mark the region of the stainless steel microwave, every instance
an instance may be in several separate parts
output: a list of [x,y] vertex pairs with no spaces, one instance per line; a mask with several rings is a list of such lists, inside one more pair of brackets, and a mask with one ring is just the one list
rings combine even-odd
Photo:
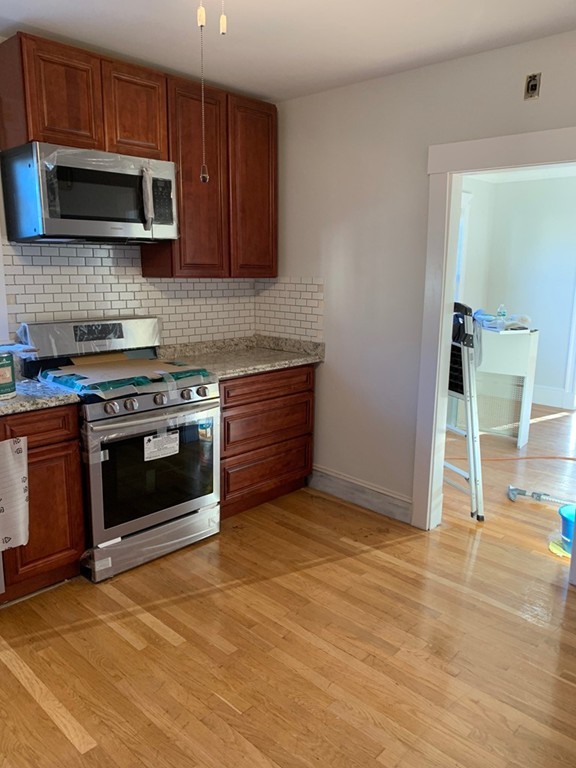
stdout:
[[176,239],[178,235],[174,163],[127,156],[93,150],[78,149],[37,142],[33,142],[1,153],[1,160],[7,235],[9,240],[16,242],[132,242]]

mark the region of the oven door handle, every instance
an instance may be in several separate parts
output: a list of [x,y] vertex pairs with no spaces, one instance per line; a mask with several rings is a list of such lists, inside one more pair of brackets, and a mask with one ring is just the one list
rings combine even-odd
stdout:
[[203,414],[211,415],[211,411],[218,412],[220,406],[219,402],[215,404],[202,403],[197,406],[187,406],[183,408],[173,408],[162,411],[162,413],[151,416],[143,414],[131,416],[129,420],[119,421],[114,419],[100,424],[87,423],[90,433],[103,433],[107,432],[114,433],[120,430],[129,428],[153,426],[153,425],[163,423],[170,425],[171,421],[176,420],[181,417],[193,417]]

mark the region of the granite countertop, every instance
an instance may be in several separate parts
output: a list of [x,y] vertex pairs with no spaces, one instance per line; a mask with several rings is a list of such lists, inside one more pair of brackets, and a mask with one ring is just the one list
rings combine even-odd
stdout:
[[262,373],[276,370],[321,362],[321,358],[315,355],[284,352],[268,349],[248,349],[197,355],[186,355],[178,358],[197,366],[205,368],[222,380],[250,374]]
[[31,411],[78,403],[80,399],[75,394],[66,392],[49,384],[24,379],[16,382],[16,396],[6,400],[0,400],[0,417],[22,412]]
[[[323,362],[324,356],[324,344],[316,342],[305,342],[274,337],[254,336],[246,338],[163,346],[159,348],[159,358],[166,360],[182,360],[207,369],[221,379],[227,379],[240,376]],[[17,396],[6,400],[0,400],[0,417],[17,413],[79,403],[80,399],[76,394],[67,392],[50,384],[25,379],[16,382]]]
[[164,359],[183,360],[207,369],[221,379],[225,379],[286,368],[318,363],[324,361],[324,344],[312,342],[300,342],[292,340],[257,336],[246,339],[235,339],[216,342],[167,346],[160,349],[160,357]]

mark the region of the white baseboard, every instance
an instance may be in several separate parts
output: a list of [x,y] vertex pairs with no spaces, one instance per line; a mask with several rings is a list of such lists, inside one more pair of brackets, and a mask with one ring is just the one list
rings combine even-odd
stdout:
[[561,388],[551,387],[540,385],[534,385],[533,403],[546,406],[574,410],[576,406],[574,395]]
[[404,497],[396,496],[385,490],[367,486],[360,481],[323,468],[322,469],[315,467],[308,481],[308,486],[332,495],[336,497],[402,522],[411,524],[412,514],[412,504],[410,500]]

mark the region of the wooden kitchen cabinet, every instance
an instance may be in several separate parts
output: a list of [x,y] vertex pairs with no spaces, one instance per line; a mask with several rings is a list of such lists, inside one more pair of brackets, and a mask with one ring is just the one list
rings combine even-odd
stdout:
[[277,109],[272,104],[210,88],[205,88],[206,158],[210,179],[206,184],[199,180],[202,162],[201,91],[200,83],[95,54],[88,51],[21,32],[0,44],[0,149],[8,149],[32,141],[175,161],[178,173],[179,239],[142,246],[142,272],[145,277],[250,278],[277,276]]
[[276,200],[277,136],[277,111],[275,105],[231,94],[228,98],[228,136],[230,159],[230,241],[231,275],[237,277],[268,277],[277,275],[277,204]]
[[159,72],[123,62],[112,60],[102,60],[102,86],[105,129],[105,150],[115,153],[164,160],[168,159],[168,136],[166,76]]
[[168,159],[166,86],[166,77],[161,73],[146,68],[108,59],[82,49],[19,32],[0,45],[0,100],[2,105],[1,126],[1,149],[8,149],[33,140],[78,148],[106,150],[123,154],[160,159]]
[[220,385],[222,409],[221,432],[221,516],[225,518],[304,486],[307,476],[312,472],[312,446],[314,395],[314,366],[304,366],[221,381]]
[[29,35],[19,33],[0,45],[0,97],[2,105],[2,149],[14,147],[33,140],[76,147],[102,149],[104,145],[100,57],[80,49]]
[[175,241],[166,241],[142,246],[142,272],[145,277],[225,277],[229,275],[229,250],[227,169],[228,165],[226,122],[226,92],[213,88],[205,87],[206,159],[210,178],[207,184],[200,181],[202,158],[201,125],[201,87],[199,83],[179,78],[169,78],[170,159],[176,163],[177,171],[178,218],[180,238]]
[[202,278],[235,277],[273,277],[277,275],[277,208],[276,185],[277,150],[277,114],[275,105],[206,88],[206,158],[210,179],[205,185],[200,180],[201,156],[201,128],[200,85],[190,81],[171,78],[169,93],[171,136],[171,158],[177,165],[179,176],[179,218],[180,240],[142,246],[142,274],[147,277],[195,277]]
[[0,436],[4,439],[27,436],[28,440],[29,526],[29,544],[3,552],[5,592],[0,595],[0,602],[8,601],[79,574],[79,559],[85,548],[81,475],[81,463],[76,406],[64,406],[12,415],[0,418]]

